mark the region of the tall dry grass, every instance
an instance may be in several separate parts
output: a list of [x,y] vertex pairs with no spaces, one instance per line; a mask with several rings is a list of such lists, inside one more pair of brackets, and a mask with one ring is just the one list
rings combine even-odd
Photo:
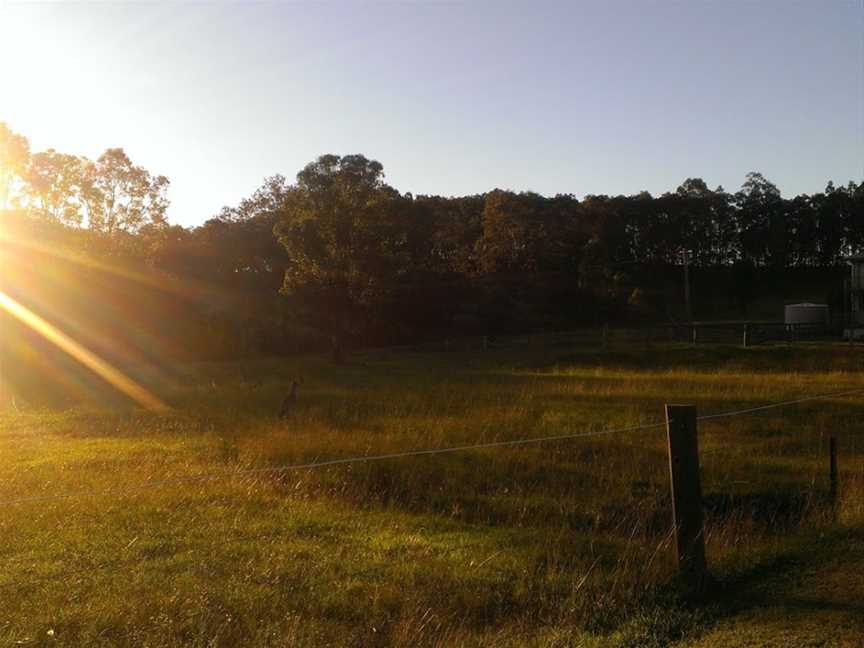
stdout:
[[[679,595],[671,555],[668,471],[663,428],[558,442],[293,471],[227,476],[234,471],[374,454],[631,426],[661,420],[664,402],[694,402],[702,415],[864,385],[845,346],[751,349],[674,347],[612,352],[535,347],[475,354],[360,355],[345,368],[307,359],[182,368],[189,379],[162,393],[175,407],[170,415],[80,407],[62,412],[26,410],[0,416],[0,499],[71,496],[4,506],[0,521],[0,594],[7,603],[7,621],[0,628],[0,640],[75,645],[610,645],[663,645],[711,623],[712,606],[692,607]],[[701,423],[700,436],[708,558],[719,582],[735,582],[818,535],[863,524],[864,453],[860,436],[862,397],[843,397]],[[840,435],[842,496],[836,509],[827,500],[827,435]],[[283,391],[298,373],[305,377],[296,413],[286,422],[276,418]],[[138,489],[155,481],[216,472],[222,478]]]

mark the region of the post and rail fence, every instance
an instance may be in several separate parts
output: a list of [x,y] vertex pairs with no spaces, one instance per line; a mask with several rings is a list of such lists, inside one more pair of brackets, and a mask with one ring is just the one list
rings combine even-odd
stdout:
[[607,323],[592,327],[560,331],[549,331],[503,336],[486,335],[450,337],[424,342],[368,348],[364,351],[371,353],[383,353],[401,351],[430,352],[464,352],[485,351],[503,348],[534,347],[576,348],[584,346],[608,350],[617,348],[644,347],[663,343],[698,345],[707,344],[736,345],[747,347],[768,343],[794,343],[798,342],[842,339],[842,329],[826,323],[789,323],[753,320],[749,321],[701,321],[655,324],[613,326]]

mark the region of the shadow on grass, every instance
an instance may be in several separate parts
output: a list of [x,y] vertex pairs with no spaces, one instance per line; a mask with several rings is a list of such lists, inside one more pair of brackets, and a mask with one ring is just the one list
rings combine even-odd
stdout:
[[789,598],[784,598],[783,603],[784,608],[805,611],[828,611],[839,612],[856,615],[860,619],[864,619],[864,603],[860,604],[850,603],[842,603],[835,601],[826,601],[817,599],[798,597],[793,597]]
[[807,596],[802,590],[801,578],[828,570],[843,560],[853,572],[864,564],[864,555],[861,550],[864,528],[834,528],[827,531],[798,534],[786,549],[756,562],[748,567],[711,581],[710,588],[699,595],[687,591],[686,587],[676,581],[665,591],[669,601],[701,614],[702,623],[692,626],[686,634],[687,640],[694,640],[716,628],[719,624],[745,612],[780,605],[785,610],[797,610],[803,612],[834,611],[846,613],[864,621],[864,605],[853,602],[847,603]]
[[741,517],[751,520],[757,525],[769,527],[773,529],[795,527],[812,511],[828,503],[828,495],[811,491],[779,491],[775,490],[740,494],[712,493],[704,496],[703,501],[706,518],[710,520],[721,520],[736,517]]

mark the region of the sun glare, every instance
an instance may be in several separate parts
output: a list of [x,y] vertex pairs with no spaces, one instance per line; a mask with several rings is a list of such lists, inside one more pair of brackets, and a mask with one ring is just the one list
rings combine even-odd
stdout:
[[155,411],[166,411],[169,407],[139,384],[71,338],[55,326],[51,324],[8,295],[0,291],[0,308],[33,330],[102,378],[107,382],[145,408]]

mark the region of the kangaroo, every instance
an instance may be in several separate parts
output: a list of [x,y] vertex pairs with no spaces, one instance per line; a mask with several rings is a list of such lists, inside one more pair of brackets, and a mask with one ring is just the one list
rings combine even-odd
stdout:
[[289,417],[296,407],[297,399],[297,389],[300,384],[300,382],[296,380],[292,380],[290,390],[283,400],[282,403],[279,415],[281,419],[285,419]]

